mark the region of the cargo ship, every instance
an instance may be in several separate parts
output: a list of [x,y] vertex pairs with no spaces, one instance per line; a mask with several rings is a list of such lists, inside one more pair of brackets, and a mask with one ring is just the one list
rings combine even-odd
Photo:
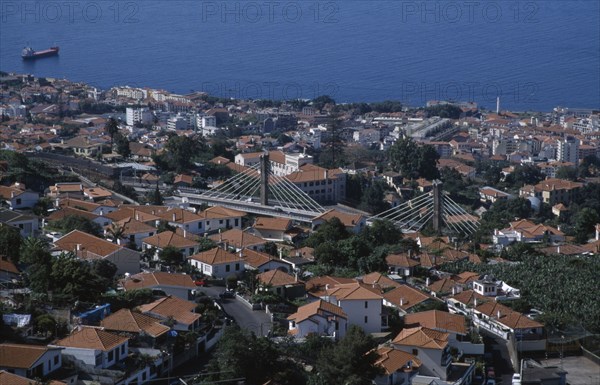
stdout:
[[23,60],[30,60],[45,57],[51,56],[58,55],[59,51],[59,47],[57,46],[53,46],[55,47],[50,47],[50,49],[40,51],[36,51],[31,48],[32,47],[25,47],[22,52],[22,56]]

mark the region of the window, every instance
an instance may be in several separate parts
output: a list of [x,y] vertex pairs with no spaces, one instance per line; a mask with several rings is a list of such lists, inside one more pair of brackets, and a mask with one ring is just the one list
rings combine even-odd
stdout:
[[230,265],[226,265],[225,267],[225,271],[228,272],[230,272],[231,266]]
[[418,349],[412,349],[412,354],[415,356],[419,355],[418,354]]
[[20,205],[22,201],[21,198],[17,198],[16,200],[16,204],[19,205]]
[[130,241],[133,242],[135,241],[135,235],[130,235],[129,238]]
[[125,345],[122,345],[121,348],[121,355],[125,354]]
[[58,365],[59,361],[59,357],[58,355],[54,357],[54,365]]
[[219,220],[219,224],[222,225],[223,224],[223,220]]
[[238,263],[236,263],[235,268],[236,271],[239,271],[240,267],[240,264]]
[[110,350],[112,351],[108,352],[108,356],[107,359],[109,362],[113,360],[114,358],[114,350]]
[[198,229],[201,229],[202,227],[202,222],[198,222]]
[[368,323],[368,316],[364,316],[364,322],[365,324]]
[[364,304],[365,309],[368,308],[368,301],[365,301]]
[[141,376],[142,382],[146,380],[146,372],[144,372],[146,371],[142,372],[142,378]]
[[239,219],[236,218],[234,221],[236,228],[239,224]]
[[194,248],[189,248],[189,255],[193,255],[194,253]]

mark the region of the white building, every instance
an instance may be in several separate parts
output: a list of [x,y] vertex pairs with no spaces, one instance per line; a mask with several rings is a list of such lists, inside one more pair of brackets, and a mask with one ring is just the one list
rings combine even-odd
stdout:
[[174,117],[168,119],[167,122],[167,129],[170,130],[174,131],[179,130],[186,130],[190,128],[191,128],[190,121],[188,118],[182,115],[179,114]]
[[571,136],[568,136],[562,140],[557,141],[557,146],[556,158],[558,161],[569,162],[576,164],[578,164],[579,158],[579,141],[575,138]]
[[370,290],[359,283],[352,283],[337,285],[333,288],[326,291],[326,295],[322,298],[327,301],[337,305],[348,315],[348,324],[357,326],[363,329],[367,333],[374,333],[381,332],[382,328],[382,307],[383,297],[374,291]]
[[[4,370],[17,375],[29,378],[41,378],[45,377],[56,370],[61,368],[62,364],[61,349],[43,346],[33,345],[4,343],[0,345],[0,370]],[[4,384],[1,380],[0,383]]]
[[126,122],[128,126],[133,126],[138,123],[144,124],[148,124],[152,123],[153,119],[153,115],[151,111],[147,108],[126,108]]
[[288,317],[289,325],[288,333],[295,338],[305,338],[310,334],[332,337],[337,340],[344,337],[346,333],[348,325],[348,317],[341,307],[321,299],[298,308],[297,312]]

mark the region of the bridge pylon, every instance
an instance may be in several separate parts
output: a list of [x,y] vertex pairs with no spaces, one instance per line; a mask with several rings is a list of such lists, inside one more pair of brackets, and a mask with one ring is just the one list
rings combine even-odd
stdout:
[[434,230],[438,233],[441,233],[443,225],[443,215],[444,209],[443,198],[442,181],[437,179],[432,182],[433,188],[433,220],[432,222]]
[[269,201],[268,197],[269,193],[269,173],[270,167],[269,154],[265,152],[260,158],[260,201],[262,206],[268,206]]

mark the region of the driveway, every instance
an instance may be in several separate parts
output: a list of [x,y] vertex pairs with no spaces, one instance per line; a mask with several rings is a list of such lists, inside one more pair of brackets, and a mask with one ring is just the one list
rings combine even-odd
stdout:
[[221,299],[217,296],[226,290],[224,287],[211,286],[209,287],[199,287],[197,290],[210,297],[215,298],[228,317],[232,319],[242,328],[250,331],[259,336],[267,336],[269,332],[273,328],[271,317],[262,310],[253,310],[241,300],[237,298],[229,299]]

